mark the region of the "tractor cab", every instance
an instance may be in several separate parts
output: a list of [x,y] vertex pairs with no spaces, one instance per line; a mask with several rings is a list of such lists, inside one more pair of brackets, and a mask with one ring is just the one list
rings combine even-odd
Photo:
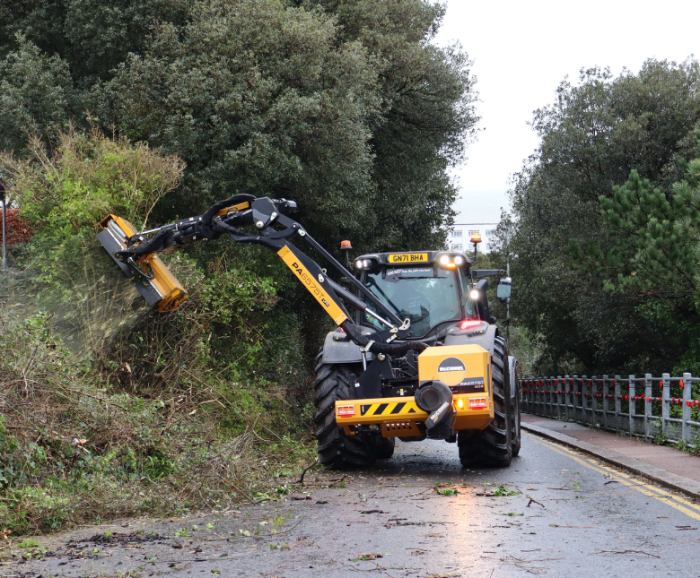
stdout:
[[[465,321],[479,319],[479,309],[473,297],[469,272],[471,261],[462,253],[430,251],[414,253],[379,253],[364,255],[355,260],[354,267],[359,272],[360,280],[382,303],[399,317],[410,321],[409,338],[428,338]],[[369,302],[368,310],[359,314],[359,325],[381,328],[382,324],[372,313],[377,313],[377,307]]]

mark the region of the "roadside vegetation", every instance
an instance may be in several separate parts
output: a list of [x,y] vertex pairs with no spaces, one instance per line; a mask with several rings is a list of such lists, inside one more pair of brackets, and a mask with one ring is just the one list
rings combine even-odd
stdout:
[[319,241],[340,256],[339,241],[349,237],[357,251],[442,246],[456,190],[447,173],[475,133],[474,84],[467,55],[458,47],[439,49],[432,44],[445,9],[425,0],[378,1],[190,0],[136,1],[22,0],[0,5],[0,165],[11,202],[30,233],[11,246],[10,268],[0,282],[0,530],[6,536],[40,533],[121,516],[177,514],[199,508],[219,509],[285,494],[289,481],[314,459],[310,396],[314,359],[329,322],[275,256],[258,247],[238,246],[227,240],[193,246],[162,258],[187,289],[190,298],[178,312],[162,315],[149,311],[130,280],[123,277],[94,238],[97,223],[110,212],[129,219],[139,230],[200,213],[213,202],[240,192],[298,201],[298,218]]
[[0,401],[0,528],[15,535],[44,532],[79,523],[124,516],[181,513],[197,508],[225,509],[240,501],[273,497],[313,454],[303,413],[307,395],[301,342],[293,315],[277,312],[272,323],[264,319],[277,306],[277,284],[272,278],[253,274],[228,257],[225,245],[206,255],[205,266],[198,265],[196,256],[176,255],[168,264],[189,283],[191,298],[180,312],[162,317],[148,312],[131,283],[115,274],[113,265],[94,238],[94,224],[102,214],[120,213],[136,221],[160,197],[176,187],[185,167],[180,159],[122,139],[112,139],[94,128],[90,133],[62,132],[51,156],[37,139],[29,146],[32,154],[21,161],[3,158],[12,179],[14,198],[34,232],[31,242],[15,253],[19,265],[2,282],[7,303],[0,312],[0,382],[3,386]]

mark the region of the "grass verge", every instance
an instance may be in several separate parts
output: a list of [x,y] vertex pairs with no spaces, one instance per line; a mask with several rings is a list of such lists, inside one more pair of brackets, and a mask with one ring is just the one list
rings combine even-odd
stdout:
[[225,509],[241,502],[271,498],[276,492],[286,493],[286,481],[314,458],[311,437],[292,415],[294,409],[284,401],[288,392],[273,383],[226,383],[220,374],[189,382],[189,389],[127,392],[88,361],[77,361],[55,340],[44,315],[19,321],[0,311],[0,470],[0,534],[5,537],[44,533],[119,517],[181,514],[196,509]]

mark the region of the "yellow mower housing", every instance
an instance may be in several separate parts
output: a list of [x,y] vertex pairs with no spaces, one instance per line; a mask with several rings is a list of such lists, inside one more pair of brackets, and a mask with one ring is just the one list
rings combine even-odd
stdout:
[[126,263],[118,259],[115,254],[126,249],[128,240],[138,233],[130,222],[117,216],[111,214],[98,223],[102,230],[96,237],[112,258],[120,267],[128,277],[135,277],[138,289],[150,306],[156,306],[159,312],[168,312],[176,310],[187,298],[187,293],[179,282],[156,254],[150,253]]

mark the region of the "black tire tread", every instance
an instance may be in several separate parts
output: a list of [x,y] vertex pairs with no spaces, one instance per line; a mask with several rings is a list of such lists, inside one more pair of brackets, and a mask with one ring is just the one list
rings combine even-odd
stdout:
[[319,363],[316,368],[317,377],[314,384],[316,412],[314,418],[316,439],[318,443],[317,451],[322,465],[333,467],[339,469],[365,467],[372,465],[378,457],[376,446],[367,439],[353,436],[346,436],[342,427],[338,426],[336,422],[334,409],[336,401],[352,399],[354,382],[359,368],[350,365],[336,364],[330,365]]
[[516,457],[519,455],[521,447],[521,439],[522,433],[521,424],[520,401],[520,390],[517,372],[517,364],[516,364],[514,380],[516,389],[514,397],[515,401],[515,405],[513,409],[514,420],[512,422],[512,432],[511,436],[512,442],[512,456]]
[[374,440],[375,450],[377,459],[382,460],[390,459],[393,455],[395,448],[395,438],[386,438],[377,436]]
[[505,340],[496,336],[492,358],[492,377],[494,406],[494,420],[482,431],[460,431],[458,438],[459,455],[463,467],[469,467],[477,464],[494,467],[506,467],[510,465],[513,454],[512,433],[513,410],[508,395],[506,382],[509,378]]

